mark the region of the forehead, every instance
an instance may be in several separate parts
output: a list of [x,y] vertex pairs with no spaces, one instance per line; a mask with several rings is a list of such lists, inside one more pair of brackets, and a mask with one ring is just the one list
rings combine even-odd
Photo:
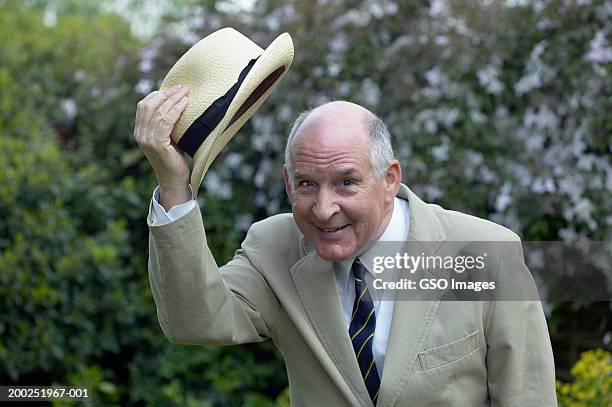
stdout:
[[316,171],[330,173],[364,172],[369,166],[369,151],[370,147],[368,137],[362,121],[360,117],[328,116],[317,120],[305,121],[299,131],[294,145],[293,158],[296,173],[302,173]]

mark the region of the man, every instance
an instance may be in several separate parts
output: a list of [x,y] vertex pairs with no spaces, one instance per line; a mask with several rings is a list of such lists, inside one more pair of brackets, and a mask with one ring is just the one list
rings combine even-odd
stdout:
[[[135,136],[154,169],[160,185],[154,196],[148,219],[150,230],[149,276],[161,327],[171,342],[185,344],[228,345],[272,339],[285,358],[293,406],[556,406],[552,351],[542,307],[538,301],[442,301],[437,297],[418,301],[384,301],[364,284],[372,281],[371,258],[376,247],[387,241],[400,241],[436,253],[445,241],[492,240],[518,242],[516,234],[490,222],[424,203],[401,182],[401,168],[392,151],[388,133],[383,123],[365,108],[348,102],[330,102],[300,116],[292,128],[287,144],[284,177],[294,216],[283,213],[254,224],[232,260],[219,269],[208,247],[200,211],[190,192],[188,167],[182,155],[169,141],[169,133],[184,107],[185,90],[155,92],[143,100],[138,107]],[[505,279],[528,273],[519,250],[509,244],[491,255],[496,272]]]

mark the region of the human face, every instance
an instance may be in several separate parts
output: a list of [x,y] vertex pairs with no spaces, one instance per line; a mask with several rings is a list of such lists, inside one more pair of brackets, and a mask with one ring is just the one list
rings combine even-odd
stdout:
[[[307,240],[313,243],[316,251],[324,259],[330,261],[341,261],[358,256],[370,246],[384,231],[390,219],[393,207],[393,199],[399,187],[398,173],[378,181],[374,176],[368,156],[369,140],[359,116],[341,119],[335,118],[320,119],[312,123],[304,123],[296,140],[294,156],[294,178],[292,183],[285,167],[285,184],[292,203],[293,214],[296,224]],[[399,164],[394,164],[393,169],[399,171]]]

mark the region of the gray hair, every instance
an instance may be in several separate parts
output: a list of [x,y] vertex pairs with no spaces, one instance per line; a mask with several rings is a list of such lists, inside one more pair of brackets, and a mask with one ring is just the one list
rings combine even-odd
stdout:
[[[390,164],[394,158],[394,154],[391,143],[391,136],[384,122],[374,114],[372,113],[364,118],[363,125],[368,135],[370,144],[369,157],[369,161],[375,177],[378,181],[383,179]],[[294,167],[293,158],[295,151],[296,136],[300,127],[314,109],[310,109],[300,113],[293,125],[288,136],[285,152],[285,161],[292,186],[293,182]]]

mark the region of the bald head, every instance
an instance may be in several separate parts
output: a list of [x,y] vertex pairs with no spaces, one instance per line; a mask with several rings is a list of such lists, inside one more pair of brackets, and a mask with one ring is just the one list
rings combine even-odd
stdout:
[[[369,160],[376,179],[382,179],[390,162],[394,159],[390,139],[390,134],[381,119],[367,109],[357,104],[345,101],[332,101],[300,114],[294,123],[289,135],[285,152],[285,162],[289,175],[293,180],[293,158],[297,150],[301,146],[309,143],[314,136],[323,137],[325,141],[332,141],[336,137],[345,137],[354,138],[355,143],[367,142]],[[364,131],[346,134],[341,132],[328,132],[324,133],[318,132],[317,128],[323,128],[331,126],[346,127],[360,123]],[[366,134],[368,140],[361,140]]]
[[316,124],[317,122],[329,120],[334,121],[359,121],[364,125],[364,129],[366,129],[367,122],[374,119],[375,115],[365,108],[357,104],[345,101],[333,101],[319,106],[309,111],[302,124],[305,127],[309,125]]

